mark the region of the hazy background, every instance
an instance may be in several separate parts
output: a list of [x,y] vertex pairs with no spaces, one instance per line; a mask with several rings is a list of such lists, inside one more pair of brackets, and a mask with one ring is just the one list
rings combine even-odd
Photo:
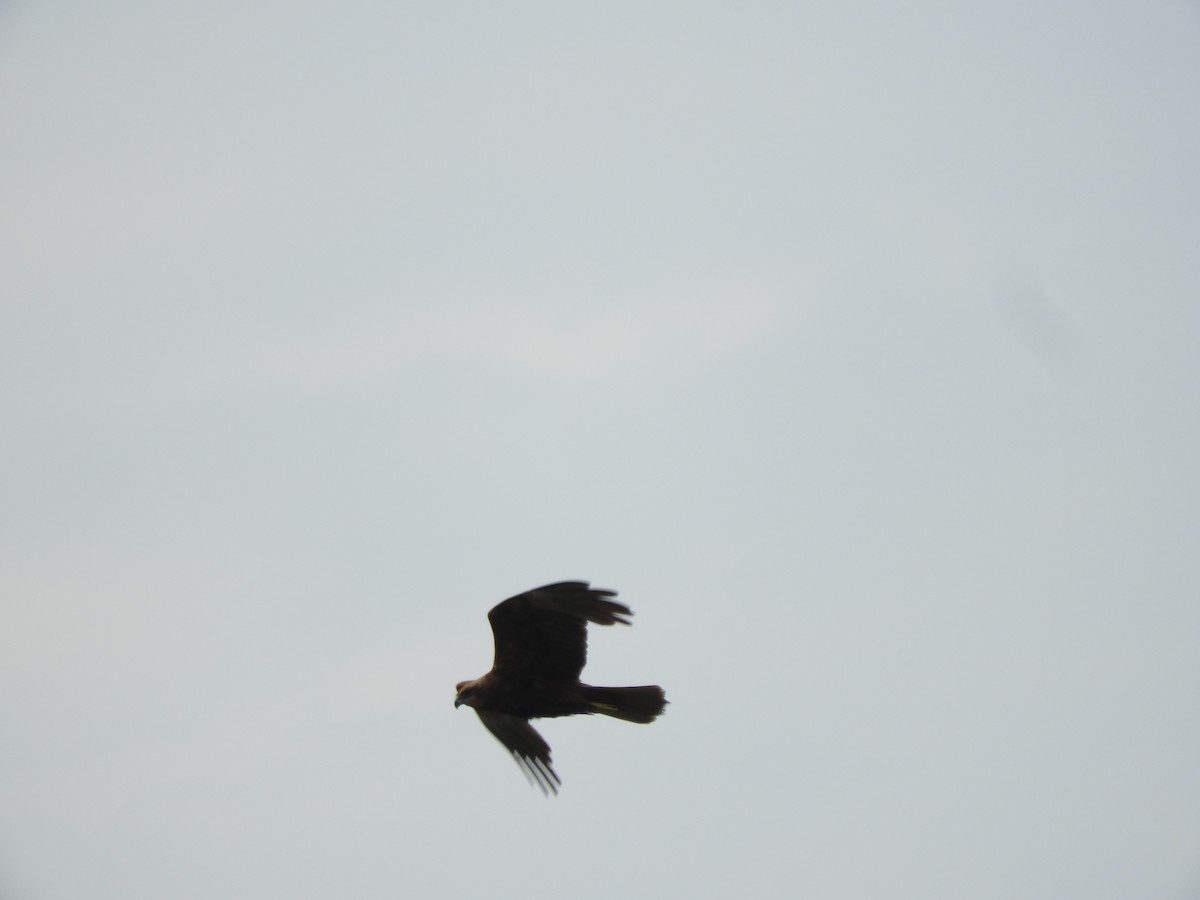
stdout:
[[[147,2],[5,3],[0,9],[0,593],[0,896],[17,900],[456,898],[1193,898],[1200,896],[1200,20],[1196,2],[635,3]],[[509,594],[566,577],[618,589],[637,614],[636,627],[593,634],[589,681],[664,684],[673,705],[653,727],[584,718],[543,723],[564,789],[544,800],[468,710],[453,710],[453,685],[491,665],[486,610]]]

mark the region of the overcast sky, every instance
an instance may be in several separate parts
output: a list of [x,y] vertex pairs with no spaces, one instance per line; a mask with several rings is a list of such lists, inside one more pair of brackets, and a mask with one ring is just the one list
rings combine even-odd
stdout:
[[[0,896],[16,900],[777,897],[939,900],[1193,900],[1200,889],[1200,10],[1185,0],[799,3],[10,2],[0,14]],[[543,799],[452,690],[491,665],[487,609],[517,591],[569,577],[620,590],[636,626],[593,633],[586,681],[663,684],[673,705],[653,726],[581,717],[541,723],[564,783],[559,798]]]

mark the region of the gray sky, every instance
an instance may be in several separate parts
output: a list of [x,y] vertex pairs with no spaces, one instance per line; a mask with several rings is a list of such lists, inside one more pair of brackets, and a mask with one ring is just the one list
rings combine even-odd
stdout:
[[[17,900],[549,897],[1106,898],[1200,896],[1200,416],[1200,9],[1190,2],[454,4],[250,2],[7,3],[0,12],[0,819],[0,892]],[[543,800],[469,711],[452,709],[453,685],[491,664],[486,610],[509,594],[564,577],[616,588],[637,613],[636,627],[592,634],[591,682],[664,684],[673,705],[652,727],[596,718],[543,722],[564,787],[558,800]]]

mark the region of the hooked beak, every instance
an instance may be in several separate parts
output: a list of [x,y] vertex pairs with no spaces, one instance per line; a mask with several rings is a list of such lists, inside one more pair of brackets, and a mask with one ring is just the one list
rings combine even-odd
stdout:
[[456,696],[454,703],[456,709],[463,705],[461,698]]

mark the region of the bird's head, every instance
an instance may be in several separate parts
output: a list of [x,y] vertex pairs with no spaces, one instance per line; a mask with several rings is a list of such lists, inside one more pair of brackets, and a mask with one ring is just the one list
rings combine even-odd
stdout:
[[456,684],[456,696],[454,704],[456,708],[465,705],[474,707],[475,693],[477,685],[477,681],[465,681]]

